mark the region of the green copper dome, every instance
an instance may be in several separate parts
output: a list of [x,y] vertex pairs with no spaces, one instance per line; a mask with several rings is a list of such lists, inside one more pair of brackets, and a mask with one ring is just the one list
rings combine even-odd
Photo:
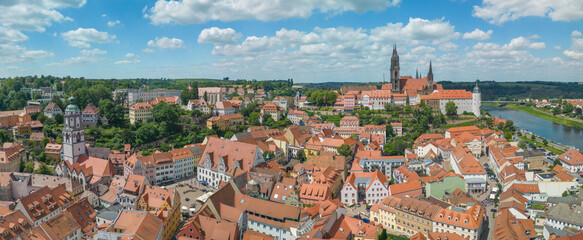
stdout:
[[79,107],[77,105],[76,106],[74,101],[75,99],[74,97],[70,97],[69,100],[70,100],[70,104],[67,106],[65,111],[68,112],[76,112],[74,111],[78,112],[80,111]]

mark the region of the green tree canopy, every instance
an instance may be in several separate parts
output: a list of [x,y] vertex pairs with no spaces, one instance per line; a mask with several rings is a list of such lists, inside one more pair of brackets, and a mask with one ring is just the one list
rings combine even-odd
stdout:
[[345,144],[342,144],[338,149],[338,153],[343,156],[348,157],[352,156],[353,154],[353,152],[349,145]]
[[446,115],[450,116],[454,116],[458,114],[457,113],[458,108],[455,103],[456,102],[450,101],[447,103],[446,104]]

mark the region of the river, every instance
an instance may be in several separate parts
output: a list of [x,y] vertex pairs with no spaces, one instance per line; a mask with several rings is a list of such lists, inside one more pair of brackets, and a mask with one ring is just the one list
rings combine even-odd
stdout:
[[573,146],[583,151],[583,130],[562,125],[540,118],[531,115],[517,110],[508,109],[500,107],[486,106],[482,106],[482,109],[487,110],[491,115],[491,116],[513,121],[516,127],[529,131],[537,135],[568,146]]

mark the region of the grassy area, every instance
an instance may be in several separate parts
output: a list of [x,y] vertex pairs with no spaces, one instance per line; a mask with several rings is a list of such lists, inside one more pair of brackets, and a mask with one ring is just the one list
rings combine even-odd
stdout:
[[392,240],[409,240],[409,238],[401,236],[391,234],[387,234],[387,239]]
[[477,120],[473,120],[475,121],[470,121],[461,123],[453,124],[449,124],[441,126],[440,128],[445,129],[455,127],[472,126],[478,124],[479,121]]
[[487,106],[500,107],[500,104],[496,103],[486,102],[482,102],[481,105],[483,106]]
[[539,111],[535,109],[532,107],[521,105],[511,104],[507,104],[502,107],[509,109],[518,110],[537,117],[550,121],[567,126],[576,128],[583,129],[583,123],[563,118]]
[[520,136],[519,138],[531,144],[536,147],[541,147],[547,150],[552,152],[557,155],[560,155],[564,153],[564,151],[553,147],[549,145],[545,146],[540,142],[536,141],[537,140],[533,141],[531,138],[524,136]]

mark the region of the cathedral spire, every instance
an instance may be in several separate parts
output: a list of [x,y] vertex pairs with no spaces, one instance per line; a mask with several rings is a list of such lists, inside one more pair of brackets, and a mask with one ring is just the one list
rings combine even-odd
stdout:
[[396,44],[394,44],[393,49],[393,56],[398,55],[397,53],[397,49]]
[[416,69],[416,77],[414,78],[419,79],[418,69]]
[[432,63],[430,59],[429,72],[429,74],[432,74]]

